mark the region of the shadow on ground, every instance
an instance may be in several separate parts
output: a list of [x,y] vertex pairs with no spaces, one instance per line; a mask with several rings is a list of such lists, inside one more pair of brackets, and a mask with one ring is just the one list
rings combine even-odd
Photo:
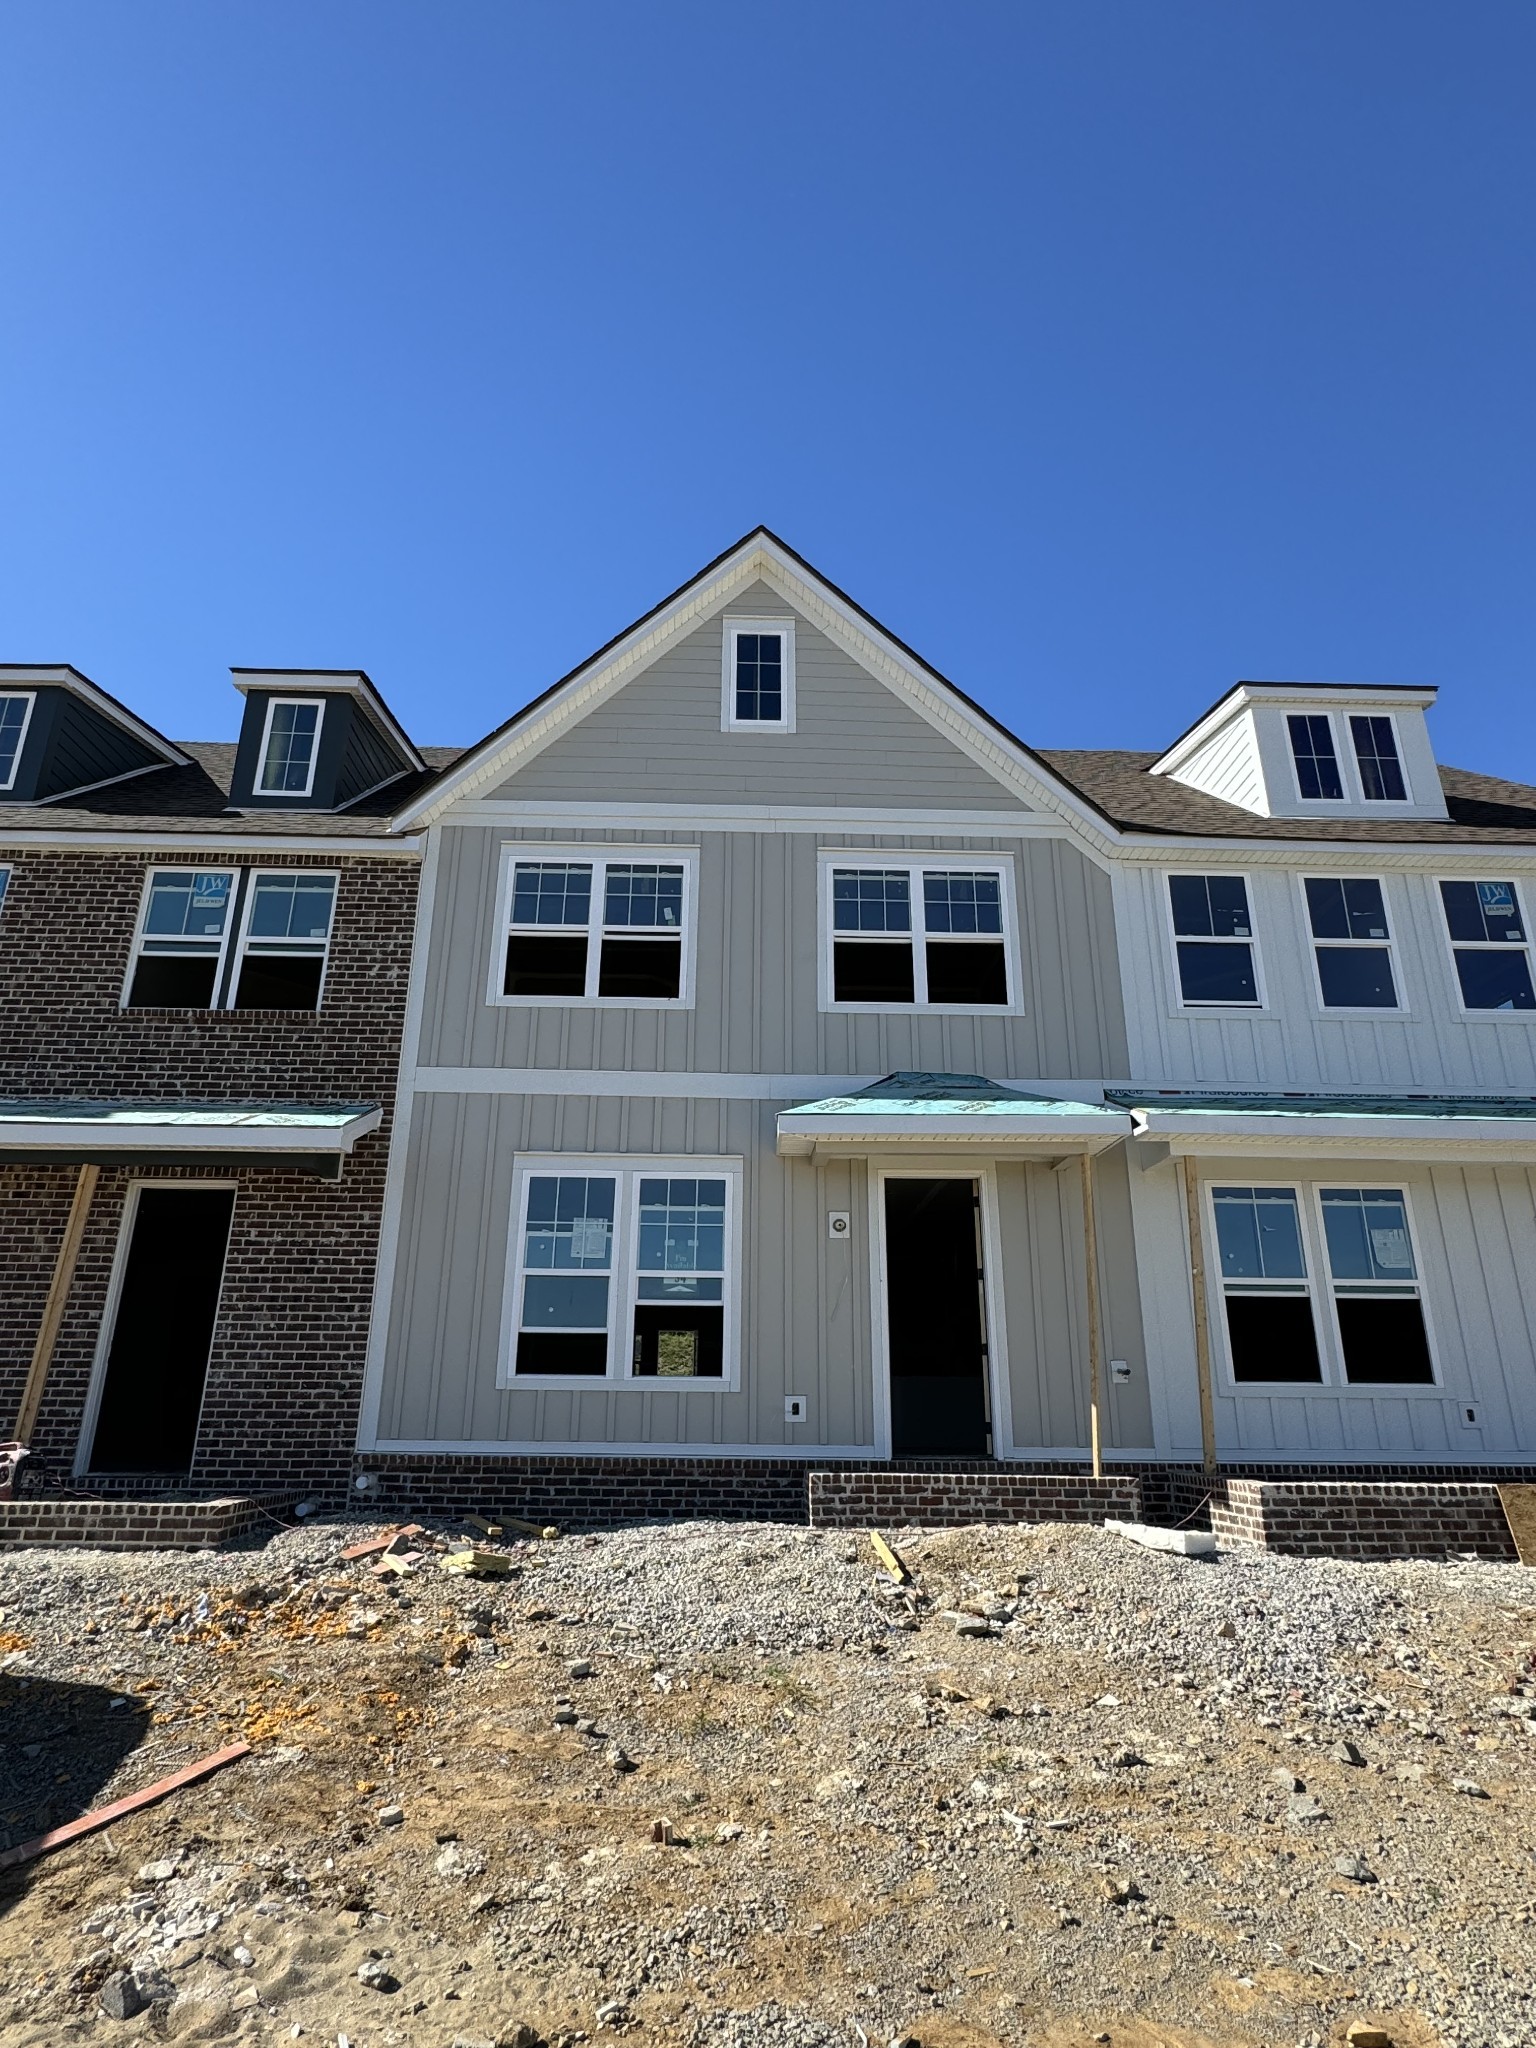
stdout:
[[[80,1817],[102,1802],[101,1794],[127,1757],[145,1740],[150,1727],[150,1702],[123,1697],[104,1687],[0,1673],[0,1852]],[[36,1864],[0,1872],[0,1914],[22,1897]]]

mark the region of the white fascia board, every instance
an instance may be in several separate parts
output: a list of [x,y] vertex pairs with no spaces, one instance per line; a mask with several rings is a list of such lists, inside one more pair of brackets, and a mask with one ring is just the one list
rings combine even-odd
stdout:
[[610,833],[617,827],[663,831],[812,832],[832,834],[859,832],[896,835],[974,833],[980,836],[1061,836],[1060,819],[1040,811],[853,807],[753,803],[609,803],[506,799],[456,802],[441,820],[447,826],[582,830]]
[[798,1116],[788,1111],[777,1118],[777,1148],[781,1157],[806,1157],[830,1151],[851,1152],[894,1146],[920,1149],[932,1144],[963,1145],[988,1154],[1021,1153],[1043,1156],[1065,1152],[1091,1154],[1108,1149],[1132,1133],[1131,1119],[1084,1115],[1030,1119],[1028,1128],[1018,1128],[1024,1119],[988,1119],[974,1114],[852,1117]]
[[[812,1464],[825,1460],[885,1462],[884,1455],[872,1445],[671,1441],[662,1439],[628,1442],[610,1442],[587,1439],[392,1439],[360,1436],[356,1449],[361,1456],[383,1458],[391,1456],[560,1457],[587,1460],[609,1457],[714,1460],[791,1460]],[[625,1381],[624,1392],[676,1392],[664,1382],[650,1389]],[[619,1383],[593,1380],[591,1386],[613,1388]]]
[[0,665],[0,690],[52,687],[68,690],[104,717],[157,751],[168,764],[187,765],[191,758],[86,677],[68,665]]
[[1318,840],[1161,835],[1124,841],[1117,849],[1117,859],[1128,866],[1180,867],[1196,856],[1202,864],[1242,867],[1301,868],[1316,874],[1321,866],[1412,871],[1429,869],[1442,862],[1460,865],[1515,867],[1522,872],[1536,864],[1536,842],[1339,839]]
[[118,1121],[43,1119],[35,1121],[0,1121],[0,1158],[14,1152],[90,1149],[140,1153],[205,1151],[280,1154],[350,1153],[357,1141],[380,1127],[382,1109],[372,1109],[335,1126],[210,1123],[159,1124]]
[[[230,669],[235,688],[244,695],[254,688],[278,696],[304,697],[308,696],[351,695],[361,700],[405,754],[412,768],[424,772],[428,766],[365,672],[345,672]],[[352,801],[357,802],[373,791],[366,791]]]
[[1213,1152],[1251,1156],[1292,1155],[1314,1149],[1385,1158],[1438,1157],[1485,1158],[1495,1151],[1511,1160],[1536,1159],[1536,1119],[1503,1117],[1467,1118],[1246,1115],[1229,1115],[1136,1109],[1136,1139],[1168,1143],[1174,1154]]
[[763,535],[755,535],[716,569],[706,584],[686,588],[666,613],[650,617],[586,666],[577,670],[522,723],[481,743],[441,781],[395,815],[397,828],[436,822],[449,807],[504,777],[659,657],[677,639],[725,607],[734,593],[759,579],[767,582],[797,611],[839,642],[860,664],[895,690],[922,718],[1035,810],[1044,809],[1070,822],[1098,856],[1116,839],[1115,829],[1051,771],[964,704],[951,689],[823,584],[808,581],[806,571]]
[[1224,727],[1245,710],[1256,705],[1288,707],[1298,710],[1428,708],[1437,701],[1437,688],[1397,688],[1343,683],[1300,686],[1295,685],[1242,683],[1235,686],[1207,714],[1146,770],[1151,774],[1172,774]]
[[191,853],[263,853],[278,859],[293,853],[419,859],[423,842],[419,837],[365,838],[239,834],[184,833],[161,830],[141,832],[36,828],[19,824],[0,826],[0,848],[19,850],[36,847],[106,852],[143,851],[157,855]]

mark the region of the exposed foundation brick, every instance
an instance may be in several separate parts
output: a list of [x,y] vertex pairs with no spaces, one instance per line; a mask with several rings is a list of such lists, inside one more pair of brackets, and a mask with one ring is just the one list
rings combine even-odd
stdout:
[[1219,1547],[1256,1548],[1297,1556],[1325,1556],[1367,1560],[1471,1554],[1498,1561],[1518,1560],[1495,1484],[1378,1482],[1357,1480],[1325,1482],[1221,1478],[1211,1502],[1210,1521]]
[[813,1525],[834,1527],[903,1524],[950,1526],[994,1522],[1101,1521],[1107,1517],[1140,1519],[1142,1493],[1134,1477],[1015,1471],[1004,1467],[982,1472],[951,1470],[905,1472],[881,1468],[808,1473],[809,1519]]
[[235,1497],[196,1500],[91,1499],[87,1500],[24,1499],[0,1502],[0,1549],[24,1547],[73,1547],[114,1550],[163,1548],[204,1549],[222,1547],[272,1528],[292,1510],[291,1494],[261,1498]]

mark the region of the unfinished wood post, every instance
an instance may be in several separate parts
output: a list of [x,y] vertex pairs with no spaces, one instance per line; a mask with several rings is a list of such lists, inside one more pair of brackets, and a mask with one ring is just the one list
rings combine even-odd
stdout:
[[1187,1220],[1194,1320],[1197,1380],[1204,1470],[1213,1474],[1218,1466],[1212,1397],[1207,1297],[1197,1183],[1191,1158],[1186,1154],[1178,1161],[1182,1181]]
[[15,1423],[14,1440],[28,1444],[36,1422],[75,1271],[93,1195],[101,1169],[93,1163],[79,1167],[73,1198],[59,1249]]
[[1090,1393],[1090,1434],[1093,1478],[1102,1478],[1101,1409],[1101,1349],[1099,1289],[1092,1159],[1086,1150],[1079,1155],[1080,1164],[1087,1284],[1086,1288]]

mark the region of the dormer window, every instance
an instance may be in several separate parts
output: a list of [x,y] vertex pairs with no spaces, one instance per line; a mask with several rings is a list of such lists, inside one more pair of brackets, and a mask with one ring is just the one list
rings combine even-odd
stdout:
[[1287,722],[1299,796],[1308,801],[1342,801],[1344,791],[1331,718],[1326,715],[1292,714]]
[[728,619],[724,628],[723,730],[793,732],[795,720],[794,629],[791,619]]
[[324,704],[316,701],[273,698],[268,704],[255,792],[259,796],[308,796],[312,790]]
[[1391,716],[1352,715],[1349,720],[1363,799],[1375,802],[1407,802],[1408,792],[1399,756],[1396,734]]
[[0,791],[10,790],[15,784],[22,749],[35,700],[32,693],[0,694]]

